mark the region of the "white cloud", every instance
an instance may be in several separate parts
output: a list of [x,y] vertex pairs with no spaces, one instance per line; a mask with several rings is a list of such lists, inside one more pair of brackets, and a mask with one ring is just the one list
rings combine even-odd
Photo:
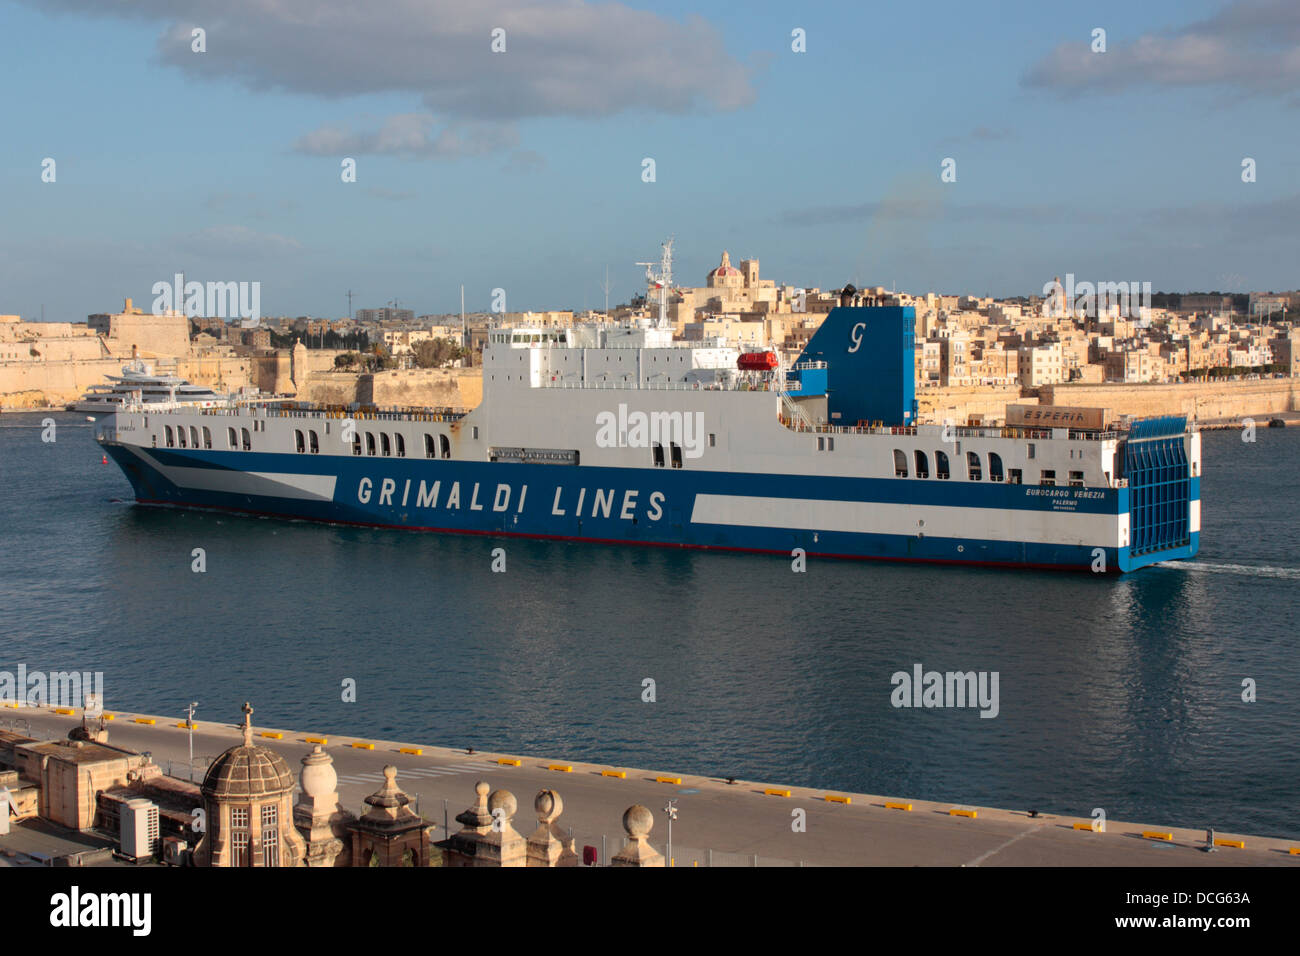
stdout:
[[221,225],[206,228],[194,233],[176,237],[174,244],[175,248],[195,255],[222,258],[257,258],[293,252],[301,249],[301,242],[278,234],[261,233],[241,225]]
[[[499,121],[541,116],[605,116],[633,108],[669,112],[738,108],[753,100],[750,72],[726,51],[720,30],[696,15],[682,22],[615,3],[589,3],[582,0],[386,0],[382,3],[359,3],[354,0],[119,0],[110,6],[99,0],[28,0],[44,10],[59,8],[88,14],[164,21],[156,49],[160,60],[191,75],[235,79],[254,89],[273,89],[329,97],[406,91],[421,97],[426,108],[453,121]],[[197,25],[206,31],[206,53],[191,52],[191,29]],[[492,30],[506,30],[506,53],[491,52]]]
[[306,154],[327,156],[392,155],[421,158],[456,158],[481,155],[517,145],[519,135],[512,124],[477,122],[444,125],[437,129],[434,117],[428,114],[412,113],[389,116],[375,129],[354,130],[335,125],[323,126],[300,137],[294,145],[295,150]]
[[1144,85],[1174,87],[1221,86],[1252,94],[1285,94],[1300,91],[1300,5],[1293,0],[1235,0],[1213,16],[1180,29],[1145,34],[1130,43],[1113,44],[1106,53],[1092,53],[1088,36],[1058,46],[1029,70],[1022,82],[1025,86],[1053,89],[1065,93],[1092,91],[1118,91]]

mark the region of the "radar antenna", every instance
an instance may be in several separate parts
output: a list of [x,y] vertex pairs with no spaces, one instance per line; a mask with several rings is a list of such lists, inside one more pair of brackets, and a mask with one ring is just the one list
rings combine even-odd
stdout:
[[635,263],[646,267],[646,276],[648,288],[658,288],[659,309],[657,324],[659,328],[667,328],[669,324],[667,316],[667,301],[668,291],[672,281],[672,247],[675,240],[671,237],[662,244],[662,255],[659,263],[660,271],[657,276],[654,271],[655,262],[641,262]]

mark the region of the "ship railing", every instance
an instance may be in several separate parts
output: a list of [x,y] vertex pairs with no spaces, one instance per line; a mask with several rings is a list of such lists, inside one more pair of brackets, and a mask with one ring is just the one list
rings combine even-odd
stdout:
[[[799,406],[792,406],[787,413],[779,415],[780,423],[793,431],[839,435],[871,435],[916,436],[920,433],[917,425],[892,426],[880,424],[845,426],[811,422],[806,417],[795,413]],[[948,435],[952,438],[989,438],[1039,440],[1046,441],[1055,438],[1051,429],[1035,429],[1010,426],[991,427],[977,427],[963,426],[950,429]],[[1069,436],[1075,440],[1102,440],[1118,437],[1117,433],[1091,433],[1082,432]],[[942,428],[938,423],[926,427]]]
[[700,383],[608,382],[547,381],[537,387],[546,388],[584,390],[588,389],[603,390],[651,390],[674,391],[768,391],[777,390],[778,386],[771,382],[738,382],[726,384],[716,382]]
[[379,420],[405,422],[454,422],[462,419],[469,413],[464,410],[444,407],[399,409],[370,408],[351,410],[345,407],[315,408],[280,408],[264,406],[247,409],[233,408],[217,408],[197,409],[198,413],[204,415],[266,418]]
[[782,389],[779,394],[786,414],[781,416],[782,420],[790,422],[790,427],[802,431],[811,429],[815,427],[804,409],[797,403],[793,399],[786,390]]

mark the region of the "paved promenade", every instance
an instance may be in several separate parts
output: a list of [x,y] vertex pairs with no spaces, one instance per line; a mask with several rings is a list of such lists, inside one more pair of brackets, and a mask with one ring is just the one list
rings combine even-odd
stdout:
[[[444,800],[453,832],[455,815],[472,803],[477,779],[514,793],[520,806],[513,825],[525,835],[535,827],[531,801],[540,788],[554,788],[566,804],[559,824],[572,829],[578,848],[589,844],[603,851],[602,862],[621,848],[621,815],[628,806],[639,802],[656,813],[651,842],[662,851],[667,837],[666,801],[675,798],[679,814],[672,827],[675,866],[708,865],[710,849],[714,865],[769,865],[1094,866],[1300,866],[1300,856],[1288,852],[1300,842],[1218,832],[1220,839],[1245,841],[1245,848],[1221,847],[1215,853],[1203,853],[1205,830],[1109,821],[1105,833],[1074,829],[1084,819],[1002,810],[842,792],[831,793],[849,802],[826,801],[827,792],[775,783],[734,782],[662,771],[574,763],[565,760],[492,753],[472,754],[424,744],[329,735],[327,749],[334,756],[342,804],[356,813],[365,797],[379,788],[385,763],[398,767],[398,784],[419,803],[420,813],[439,826],[434,838],[443,838]],[[155,762],[182,779],[188,776],[188,733],[174,725],[184,717],[116,713],[109,726],[109,744],[151,753]],[[81,720],[42,709],[0,710],[3,724],[36,737],[61,738]],[[205,761],[240,741],[236,726],[199,721],[194,732],[195,778],[200,781]],[[316,733],[258,726],[254,734],[283,734],[282,738],[255,736],[258,743],[284,755],[296,775]],[[806,811],[806,832],[794,831],[795,810]],[[1144,830],[1172,834],[1170,841],[1143,838]],[[602,770],[625,770],[626,778],[602,776]],[[974,811],[974,817],[951,815],[954,808]],[[910,804],[910,810],[888,808],[886,803]],[[353,743],[373,744],[373,750],[352,748]],[[518,767],[499,764],[501,759],[521,761]],[[790,796],[766,794],[767,789],[788,791]],[[423,750],[421,754],[400,753],[402,748]],[[153,725],[134,722],[137,718],[157,720]],[[659,777],[679,779],[679,783],[656,781]],[[568,773],[551,766],[572,766]]]

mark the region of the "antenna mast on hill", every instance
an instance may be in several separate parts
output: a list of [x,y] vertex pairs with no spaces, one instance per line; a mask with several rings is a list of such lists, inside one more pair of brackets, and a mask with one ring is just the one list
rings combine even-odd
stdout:
[[352,306],[352,300],[355,294],[349,289],[346,294],[346,298],[348,299],[349,307],[349,320],[351,321],[353,317]]
[[605,315],[608,319],[609,309],[609,294],[612,287],[609,280],[608,265],[605,266],[605,280],[601,287],[605,297]]

